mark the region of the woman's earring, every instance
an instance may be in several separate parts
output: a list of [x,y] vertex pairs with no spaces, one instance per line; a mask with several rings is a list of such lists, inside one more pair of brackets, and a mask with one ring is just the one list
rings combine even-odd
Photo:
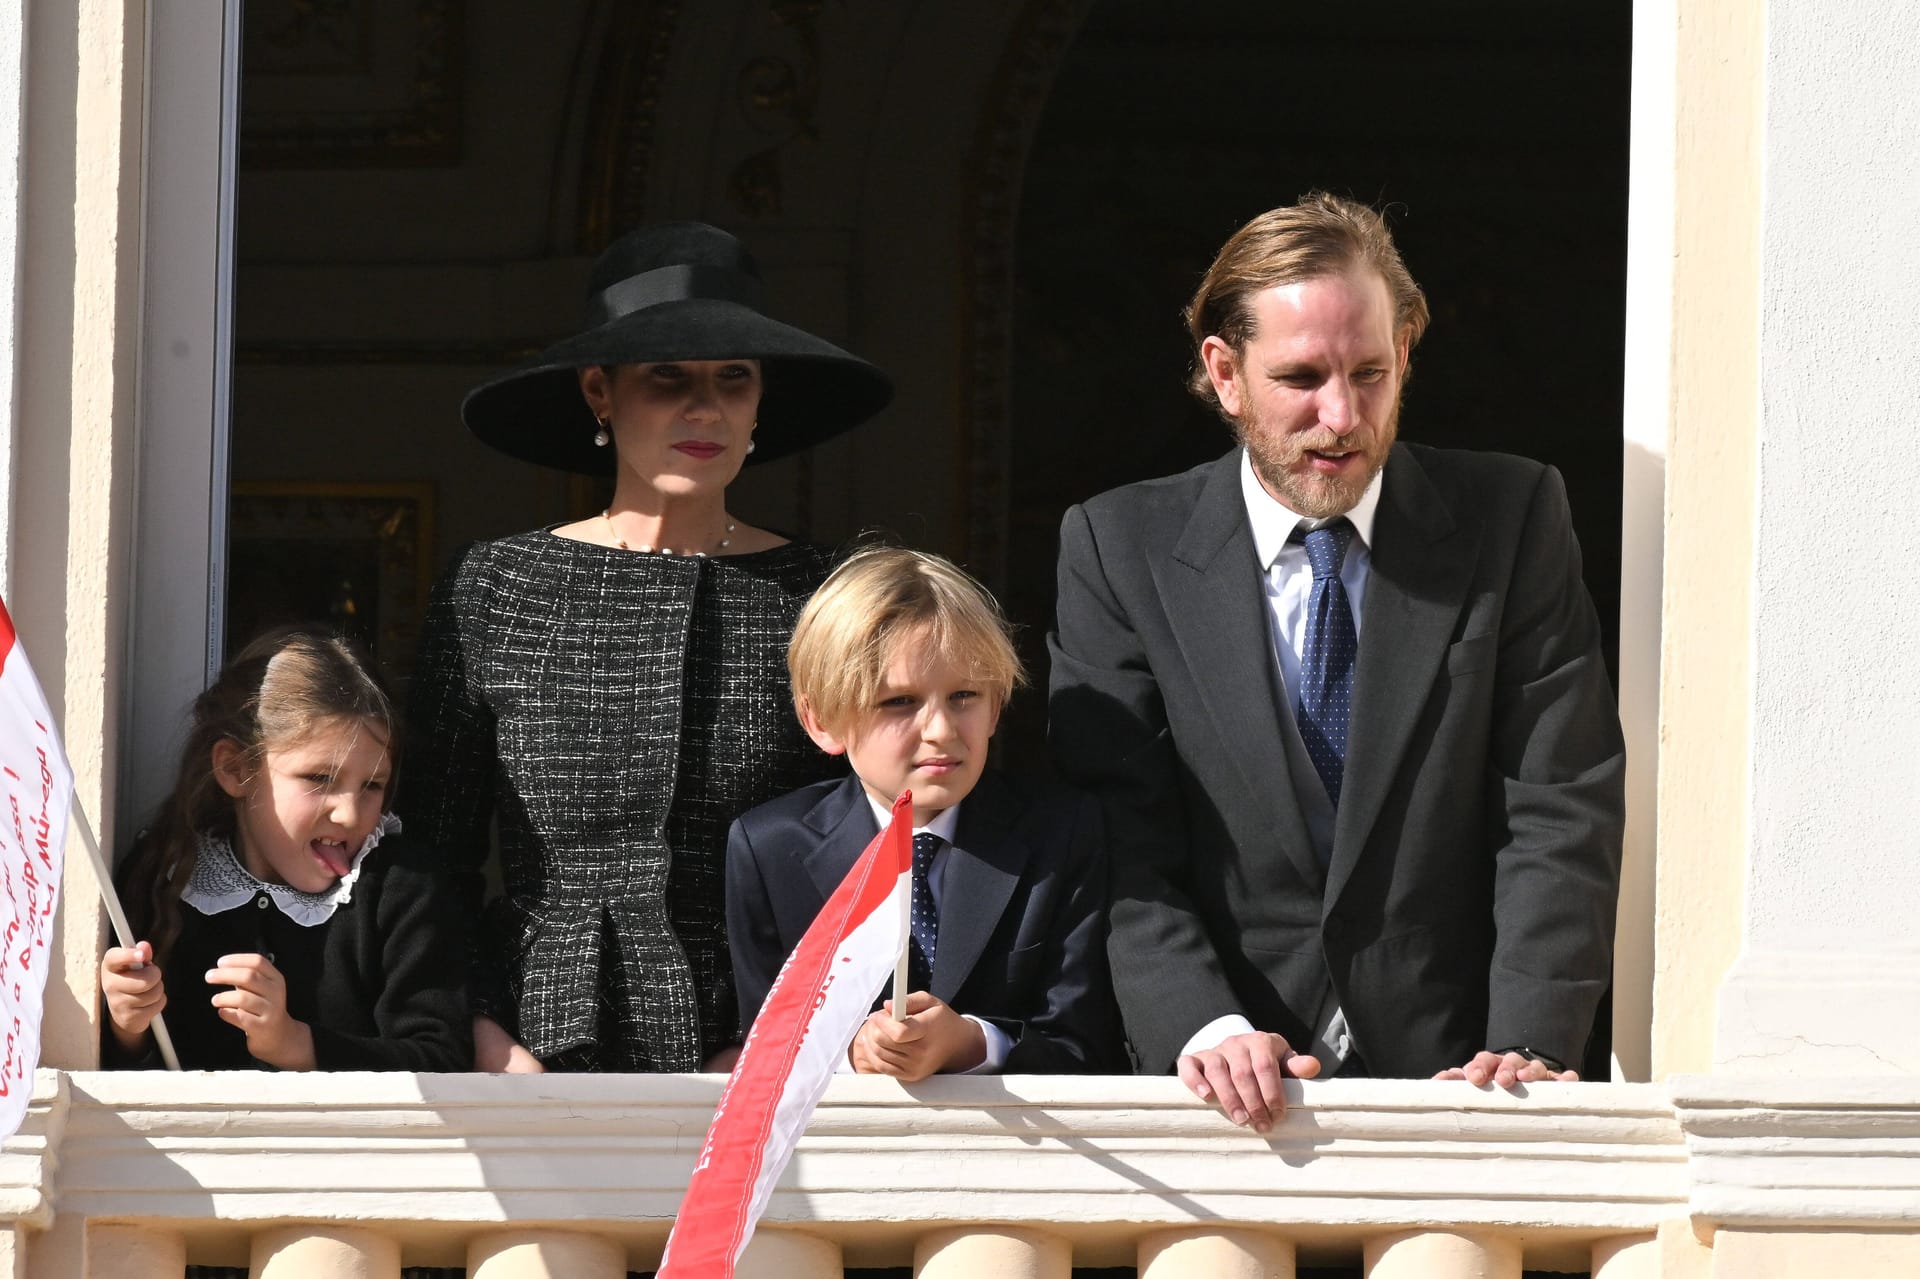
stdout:
[[746,447],[745,452],[750,455],[757,447],[757,443],[750,439]]
[[596,446],[605,447],[611,443],[611,437],[607,420],[602,418],[596,418],[598,428],[593,437],[593,441]]
[[[757,442],[751,438],[751,434],[745,449],[745,453],[750,454],[754,451],[757,446]],[[750,427],[750,433],[758,428],[757,419]]]

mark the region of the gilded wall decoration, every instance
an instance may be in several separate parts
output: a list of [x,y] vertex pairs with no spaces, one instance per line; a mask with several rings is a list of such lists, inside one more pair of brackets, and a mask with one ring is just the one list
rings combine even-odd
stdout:
[[616,236],[648,219],[648,186],[655,148],[654,139],[662,87],[683,7],[681,0],[624,0],[612,8],[594,75],[588,117],[590,133],[583,152],[578,247],[583,254],[598,253]]
[[1003,51],[976,135],[968,169],[962,375],[964,401],[960,453],[964,468],[964,559],[993,589],[1002,590],[1006,582],[1011,365],[1016,235],[1021,188],[1029,150],[1057,71],[1095,0],[1029,0]]
[[244,34],[243,89],[247,104],[241,140],[242,163],[253,168],[430,167],[458,164],[462,153],[463,0],[249,0]]
[[815,117],[821,86],[819,21],[825,8],[825,0],[767,0],[774,22],[792,33],[800,48],[798,59],[766,55],[753,58],[741,69],[736,81],[736,97],[743,110],[758,125],[779,135],[774,143],[747,156],[736,165],[728,180],[728,197],[736,208],[754,219],[778,216],[783,210],[781,160],[787,149],[797,142],[813,141],[818,136]]
[[227,635],[230,654],[266,628],[286,624],[319,624],[356,638],[367,647],[398,691],[403,691],[412,668],[432,579],[434,494],[432,483],[237,482],[232,486],[228,572]]

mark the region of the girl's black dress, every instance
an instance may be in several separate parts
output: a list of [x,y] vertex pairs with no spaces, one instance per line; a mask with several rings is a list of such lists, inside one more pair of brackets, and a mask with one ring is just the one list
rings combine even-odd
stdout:
[[491,822],[496,823],[505,895],[487,907],[476,956],[476,1008],[497,1018],[549,1066],[626,1071],[691,1071],[738,1038],[738,1017],[724,927],[724,852],[727,827],[744,810],[845,767],[811,746],[798,726],[788,690],[784,652],[800,610],[832,566],[827,550],[799,542],[748,555],[702,558],[625,551],[567,539],[544,530],[466,547],[434,592],[410,699],[411,741],[399,799],[410,826],[454,860],[468,907],[478,913]]

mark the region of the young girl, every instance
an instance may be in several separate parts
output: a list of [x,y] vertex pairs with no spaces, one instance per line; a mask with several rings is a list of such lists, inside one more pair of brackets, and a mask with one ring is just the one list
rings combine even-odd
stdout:
[[100,981],[108,1012],[103,1054],[109,1065],[157,1065],[149,1027],[162,1009],[183,1067],[441,1071],[469,1069],[472,1057],[464,929],[423,848],[408,846],[389,810],[397,746],[395,712],[369,664],[347,641],[308,629],[287,629],[265,635],[242,651],[196,701],[176,785],[116,876],[139,942],[105,952]]

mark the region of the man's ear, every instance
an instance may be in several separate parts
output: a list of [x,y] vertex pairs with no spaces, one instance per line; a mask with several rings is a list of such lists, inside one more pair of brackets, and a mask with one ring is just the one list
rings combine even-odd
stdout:
[[1229,416],[1237,418],[1243,414],[1245,398],[1245,381],[1239,358],[1232,348],[1221,338],[1216,335],[1205,338],[1200,347],[1200,359],[1222,408]]
[[830,755],[840,755],[846,753],[847,743],[819,721],[809,701],[799,698],[796,708],[803,727],[809,737],[821,750]]
[[223,738],[214,744],[211,751],[211,765],[214,778],[224,792],[234,799],[245,799],[252,776],[245,769],[244,753],[238,743],[228,738]]
[[598,365],[588,365],[577,370],[578,381],[584,398],[596,420],[607,418],[611,412],[612,385],[606,370]]
[[1399,380],[1404,381],[1408,371],[1410,360],[1411,338],[1411,328],[1404,328],[1399,334],[1396,342],[1398,363],[1398,374]]

